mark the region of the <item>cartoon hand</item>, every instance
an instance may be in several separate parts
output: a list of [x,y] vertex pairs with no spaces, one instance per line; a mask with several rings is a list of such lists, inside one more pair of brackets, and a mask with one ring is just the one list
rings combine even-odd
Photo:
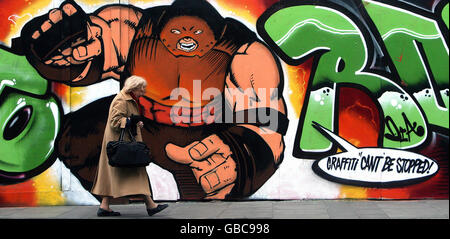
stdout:
[[167,156],[173,161],[190,166],[192,169],[195,177],[207,195],[206,199],[224,199],[226,195],[230,193],[237,177],[236,164],[232,157],[231,158],[232,153],[228,145],[225,144],[217,135],[213,134],[200,142],[196,141],[185,147],[180,147],[170,143],[165,146]]
[[53,9],[49,11],[48,17],[36,31],[31,36],[35,43],[35,51],[47,65],[62,66],[68,66],[72,64],[82,64],[87,62],[93,58],[100,55],[102,51],[101,34],[101,28],[90,23],[87,16],[80,7],[70,0],[61,5],[59,9]]

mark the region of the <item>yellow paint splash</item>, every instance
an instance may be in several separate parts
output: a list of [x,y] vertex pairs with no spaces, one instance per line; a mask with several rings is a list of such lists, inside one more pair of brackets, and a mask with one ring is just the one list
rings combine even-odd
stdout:
[[229,14],[233,17],[238,19],[242,19],[246,21],[253,26],[255,26],[257,21],[257,17],[252,13],[247,5],[242,6],[244,7],[239,7],[231,6],[225,1],[217,1],[217,5],[219,6],[219,12],[224,13],[222,12],[226,12]]
[[65,205],[66,200],[63,196],[60,183],[58,179],[58,175],[56,175],[51,171],[52,169],[50,168],[39,175],[33,178],[33,185],[36,191],[35,192],[36,200],[37,205],[56,206]]
[[18,18],[15,18],[13,24],[10,24],[11,29],[9,35],[5,38],[5,42],[10,42],[11,38],[12,38],[19,34],[22,28],[25,24],[27,22],[39,14],[41,14],[41,11],[48,8],[48,7],[52,2],[52,0],[41,0],[43,1],[32,2],[34,3],[29,2],[27,7],[25,7],[22,11],[17,14]]
[[367,189],[365,188],[360,187],[343,185],[342,187],[341,185],[340,191],[339,198],[352,199],[367,199]]
[[59,83],[53,83],[53,91],[58,95],[60,99],[64,102],[71,108],[75,108],[79,105],[83,103],[86,95],[87,95],[88,88],[86,87],[70,87],[66,85]]

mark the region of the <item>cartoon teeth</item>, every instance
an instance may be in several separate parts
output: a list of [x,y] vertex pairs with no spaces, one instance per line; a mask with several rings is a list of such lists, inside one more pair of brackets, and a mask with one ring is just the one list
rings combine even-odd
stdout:
[[183,50],[187,51],[191,51],[197,46],[193,43],[189,43],[187,44],[185,43],[181,43],[180,45]]
[[187,52],[191,52],[197,49],[198,45],[198,43],[193,39],[189,37],[184,38],[180,39],[177,45],[177,48],[180,50]]

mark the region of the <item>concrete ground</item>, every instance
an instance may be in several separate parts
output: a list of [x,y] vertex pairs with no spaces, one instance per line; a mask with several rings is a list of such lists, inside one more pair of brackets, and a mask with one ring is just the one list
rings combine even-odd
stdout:
[[[296,200],[294,201],[254,201],[236,202],[222,201],[200,202],[168,202],[169,208],[151,217],[146,214],[145,205],[141,203],[134,203],[126,205],[111,205],[112,210],[119,211],[122,215],[113,219],[445,219],[449,220],[449,200],[385,200],[381,201],[375,200]],[[51,207],[34,207],[30,208],[20,207],[0,208],[0,219],[100,219],[95,215],[99,206],[53,206]]]

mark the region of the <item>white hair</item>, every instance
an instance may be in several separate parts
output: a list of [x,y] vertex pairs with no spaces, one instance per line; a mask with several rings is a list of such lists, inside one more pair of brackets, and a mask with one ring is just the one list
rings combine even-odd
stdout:
[[145,88],[147,86],[147,82],[144,78],[137,76],[130,76],[130,77],[126,79],[123,89],[126,93],[129,93],[133,91],[133,90]]

